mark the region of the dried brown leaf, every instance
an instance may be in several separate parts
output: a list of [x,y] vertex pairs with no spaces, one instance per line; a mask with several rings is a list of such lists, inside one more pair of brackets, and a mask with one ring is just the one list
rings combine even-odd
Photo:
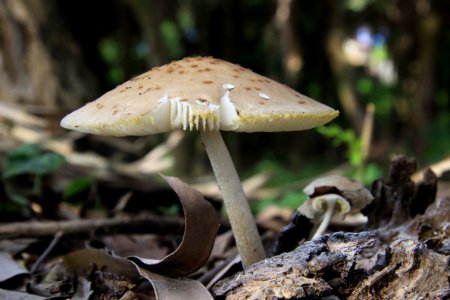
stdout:
[[136,269],[135,265],[130,261],[124,258],[112,256],[104,250],[98,249],[82,249],[70,253],[63,256],[63,260],[65,267],[70,271],[82,275],[87,275],[93,268],[118,275],[119,276],[124,276],[132,280],[137,280],[140,278],[140,274]]
[[211,204],[204,199],[201,193],[187,185],[177,178],[173,177],[162,176],[178,195],[182,204],[185,217],[185,230],[182,242],[176,250],[161,260],[147,259],[134,256],[128,258],[137,264],[152,272],[175,277],[185,276],[196,271],[205,264],[211,252],[219,226],[218,219],[215,211]]
[[208,300],[212,300],[213,298],[209,292],[202,284],[197,281],[191,279],[183,278],[173,278],[160,275],[149,271],[142,268],[140,268],[141,275],[149,281],[154,289],[156,298],[161,300],[166,299],[185,299]]
[[179,196],[184,210],[186,224],[183,239],[179,247],[172,253],[160,260],[142,258],[134,256],[128,259],[112,256],[103,250],[93,249],[82,249],[63,256],[63,261],[68,269],[77,273],[86,274],[93,269],[99,270],[126,277],[133,281],[143,278],[147,279],[152,285],[157,299],[190,299],[209,300],[213,298],[205,287],[197,281],[183,278],[172,278],[190,274],[196,271],[205,264],[211,252],[219,225],[216,213],[211,204],[205,200],[200,193],[178,179],[174,177],[163,177]]
[[132,281],[136,281],[141,278],[147,279],[151,284],[157,299],[163,300],[168,299],[189,299],[208,300],[212,299],[211,295],[203,285],[194,280],[183,278],[173,278],[148,271],[127,259],[113,256],[103,250],[95,249],[83,249],[71,253],[63,257],[64,262],[69,271],[85,275],[95,266],[95,270],[100,270],[120,276],[126,277]]

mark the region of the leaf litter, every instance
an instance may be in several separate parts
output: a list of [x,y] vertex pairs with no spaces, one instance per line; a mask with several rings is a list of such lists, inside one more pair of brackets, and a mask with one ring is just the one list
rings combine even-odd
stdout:
[[[35,276],[22,267],[6,253],[2,253],[0,258],[4,267],[0,273],[0,279],[4,281],[12,280],[18,276],[26,277],[27,292],[33,287],[31,292],[45,297],[56,296],[73,296],[79,299],[88,299],[92,293],[97,293],[97,299],[121,299],[124,295],[128,297],[136,291],[136,295],[152,295],[157,299],[213,299],[207,289],[198,281],[185,277],[199,270],[207,261],[213,247],[219,226],[216,210],[201,194],[177,178],[173,177],[162,176],[179,197],[184,213],[185,222],[183,238],[179,246],[172,252],[160,259],[131,256],[126,258],[115,255],[106,249],[85,248],[73,251],[67,254],[56,256],[45,266],[47,276],[40,274]],[[69,274],[68,278],[60,278],[47,282],[51,274],[62,277]],[[15,297],[18,291],[11,291],[11,297]],[[86,279],[90,282],[90,289],[88,292]],[[15,279],[19,286],[20,280]]]
[[[261,232],[269,247],[276,238],[275,233],[281,230],[278,250],[285,253],[271,257],[243,272],[227,223],[223,222],[218,236],[217,212],[201,194],[174,177],[164,177],[181,201],[185,220],[181,223],[178,217],[154,216],[136,209],[134,194],[121,193],[123,201],[108,210],[114,214],[102,214],[89,219],[84,215],[55,222],[43,221],[38,213],[34,218],[40,221],[19,224],[5,223],[0,226],[0,247],[2,251],[0,277],[0,299],[122,299],[210,299],[214,297],[231,299],[244,297],[263,298],[334,297],[357,299],[371,297],[373,292],[384,293],[395,300],[412,293],[427,295],[432,299],[448,298],[448,256],[450,252],[448,217],[450,210],[448,197],[436,197],[436,176],[425,170],[422,182],[412,182],[410,178],[415,171],[415,162],[397,158],[393,163],[388,177],[374,182],[371,191],[376,200],[364,213],[370,218],[365,228],[345,228],[336,223],[331,230],[364,231],[358,234],[338,233],[307,242],[303,237],[308,236],[310,229],[301,217],[295,216],[286,228],[282,230],[282,224],[286,224],[286,214],[279,211],[265,211],[269,216],[259,215]],[[41,174],[31,174],[32,181],[42,175],[41,188],[48,184],[45,172]],[[10,185],[8,181],[8,190],[0,189],[1,199],[7,199]],[[25,177],[32,169],[6,179],[12,181],[17,176]],[[129,205],[134,205],[135,216],[125,212]],[[50,193],[32,199],[48,201]],[[430,277],[436,277],[432,285],[425,284]],[[403,289],[392,288],[401,283]],[[420,287],[421,291],[414,291],[414,287]],[[51,229],[42,234],[44,228]]]

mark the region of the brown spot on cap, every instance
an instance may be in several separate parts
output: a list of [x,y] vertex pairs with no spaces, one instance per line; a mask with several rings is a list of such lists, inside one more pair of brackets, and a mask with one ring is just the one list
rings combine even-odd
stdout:
[[205,80],[201,82],[205,84],[210,84],[214,82],[210,80]]
[[303,100],[300,100],[296,102],[299,104],[304,104],[307,102]]
[[192,64],[191,67],[193,68],[197,68],[199,66],[196,64]]

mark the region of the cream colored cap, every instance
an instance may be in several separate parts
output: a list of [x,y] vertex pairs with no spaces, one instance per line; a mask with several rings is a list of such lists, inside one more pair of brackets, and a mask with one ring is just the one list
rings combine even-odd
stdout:
[[346,199],[350,201],[353,210],[357,210],[361,209],[365,207],[372,202],[374,198],[372,195],[360,182],[352,180],[346,177],[337,175],[329,175],[331,176],[322,177],[312,181],[309,185],[305,187],[303,191],[311,198],[321,195],[332,193],[337,193],[341,195]]
[[62,127],[88,133],[113,136],[146,135],[170,131],[174,129],[193,130],[220,130],[246,132],[265,132],[305,130],[325,124],[336,117],[339,112],[299,93],[290,88],[235,64],[209,57],[194,57],[177,61],[155,68],[122,84],[95,100],[66,116],[61,122]]

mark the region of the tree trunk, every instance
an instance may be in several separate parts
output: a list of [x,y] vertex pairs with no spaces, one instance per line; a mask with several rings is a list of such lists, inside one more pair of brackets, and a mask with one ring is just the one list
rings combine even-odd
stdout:
[[80,54],[70,35],[65,32],[62,21],[58,18],[53,1],[46,1],[4,0],[0,6],[0,101],[14,105],[19,105],[23,110],[48,117],[60,118],[59,113],[71,110],[80,105],[93,89],[94,83],[90,74],[80,61]]

